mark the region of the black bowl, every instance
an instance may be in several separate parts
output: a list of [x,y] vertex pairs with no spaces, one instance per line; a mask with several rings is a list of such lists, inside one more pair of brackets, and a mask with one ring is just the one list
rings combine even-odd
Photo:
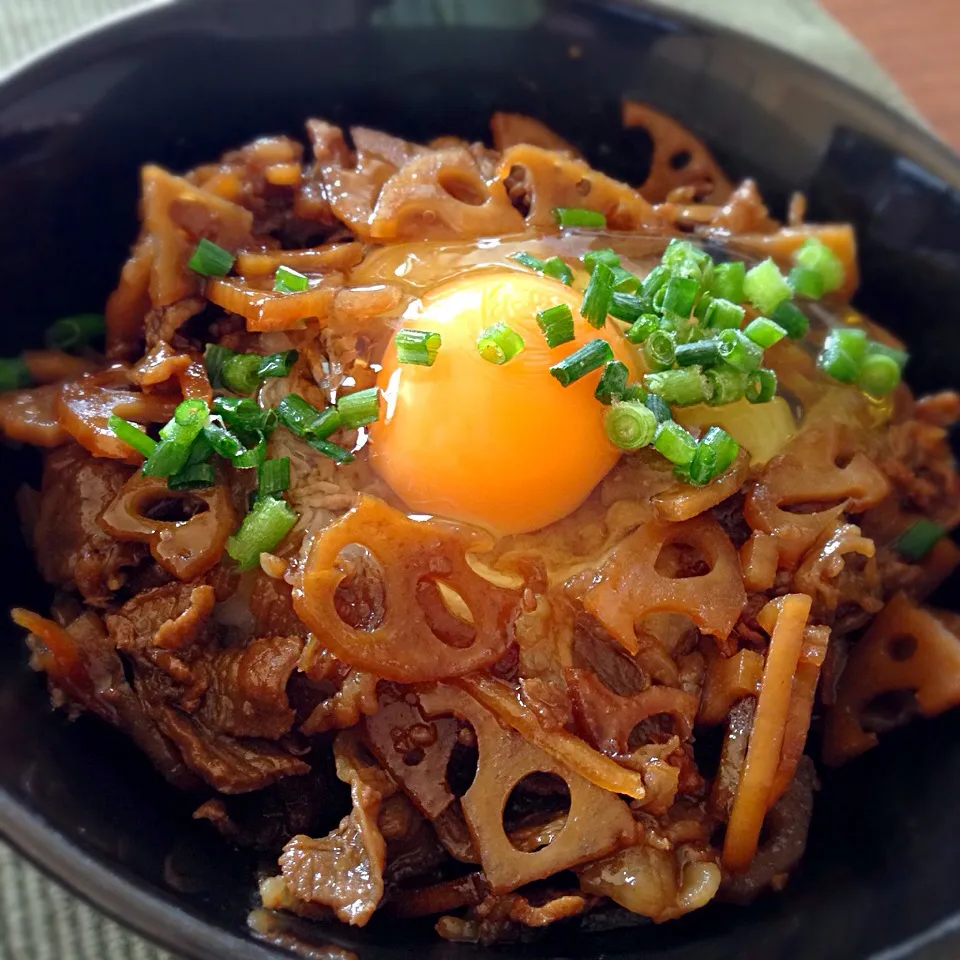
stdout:
[[[481,139],[494,108],[539,115],[576,143],[596,165],[635,183],[643,179],[643,146],[619,132],[619,103],[623,94],[645,100],[679,118],[707,140],[732,176],[754,175],[777,210],[795,188],[809,195],[813,217],[854,221],[860,237],[864,283],[858,304],[908,339],[914,352],[910,378],[924,390],[956,385],[960,356],[960,162],[929,136],[832,77],[739,36],[669,13],[629,3],[525,0],[450,5],[414,0],[185,0],[116,21],[42,57],[0,83],[0,242],[7,353],[38,342],[41,329],[55,316],[101,306],[136,229],[137,168],[147,160],[183,169],[264,132],[297,133],[308,115],[380,127],[417,139],[448,132]],[[889,735],[883,747],[823,781],[806,860],[782,896],[768,896],[750,908],[712,907],[676,923],[499,949],[500,957],[826,958],[956,957],[960,936],[960,887],[955,880],[960,819],[960,714]],[[100,907],[180,953],[196,958],[263,958],[277,954],[247,934],[247,914],[255,902],[251,863],[190,821],[189,807],[122,738],[92,720],[70,723],[51,711],[41,678],[28,672],[20,633],[10,626],[0,645],[0,830],[27,855]],[[364,960],[393,960],[416,950],[452,960],[479,955],[475,948],[437,943],[429,928],[374,924],[363,932],[333,925],[299,933],[303,940],[349,946]],[[0,534],[8,568],[0,589],[0,608],[48,602],[10,512]],[[4,452],[0,501],[10,503],[18,484],[37,475],[33,454]]]

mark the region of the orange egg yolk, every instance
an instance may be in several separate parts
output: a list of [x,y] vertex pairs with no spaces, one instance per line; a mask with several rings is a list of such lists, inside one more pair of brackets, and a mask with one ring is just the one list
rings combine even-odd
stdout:
[[[438,287],[404,316],[403,327],[439,332],[443,343],[432,367],[398,363],[394,343],[387,349],[378,383],[382,392],[381,419],[370,428],[372,466],[414,513],[432,514],[479,525],[499,535],[535,530],[567,515],[583,501],[618,460],[619,452],[604,435],[604,406],[593,396],[601,373],[595,370],[565,388],[549,372],[549,367],[593,339],[603,336],[634,374],[630,347],[610,324],[599,332],[579,316],[580,294],[555,280],[528,272],[504,269],[461,276]],[[482,358],[477,347],[478,334],[500,320],[522,336],[525,348],[505,364],[497,365]],[[570,305],[574,317],[575,341],[550,349],[536,322],[537,311],[562,303]]]

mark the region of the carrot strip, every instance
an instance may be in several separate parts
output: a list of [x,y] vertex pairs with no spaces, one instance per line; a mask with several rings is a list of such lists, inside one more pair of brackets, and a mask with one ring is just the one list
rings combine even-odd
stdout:
[[811,598],[801,594],[792,594],[771,602],[757,616],[758,623],[771,634],[771,638],[744,769],[734,801],[724,843],[722,860],[726,869],[732,872],[741,872],[747,869],[755,853],[780,759],[794,676],[803,644],[804,630],[811,606]]

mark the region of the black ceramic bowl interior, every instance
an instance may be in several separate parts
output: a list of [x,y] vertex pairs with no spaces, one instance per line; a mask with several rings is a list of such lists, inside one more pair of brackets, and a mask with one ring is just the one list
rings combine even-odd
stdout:
[[[299,134],[309,115],[382,128],[417,140],[447,133],[480,139],[495,108],[536,114],[576,144],[596,166],[634,183],[643,181],[648,144],[619,130],[621,96],[652,102],[704,137],[732,177],[754,176],[779,214],[792,189],[807,193],[813,218],[854,221],[860,238],[863,283],[857,304],[910,341],[910,379],[922,390],[957,385],[960,366],[960,162],[928,136],[831,77],[739,36],[631,2],[517,0],[451,4],[418,0],[181,0],[114,22],[42,57],[0,84],[0,246],[6,355],[39,342],[42,328],[58,315],[100,308],[136,231],[138,166],[146,160],[184,169],[265,132]],[[532,946],[498,948],[497,957],[828,958],[956,957],[960,948],[960,887],[956,880],[960,826],[960,718],[959,714],[912,726],[840,772],[824,774],[806,858],[782,895],[765,897],[748,909],[718,905],[674,923],[592,935],[556,935]],[[190,803],[172,790],[122,738],[92,719],[70,723],[51,711],[42,680],[27,669],[20,631],[8,624],[0,644],[0,831],[35,861],[109,912],[180,953],[201,960],[276,956],[247,933],[246,918],[255,901],[252,864],[190,819]],[[0,608],[49,602],[13,517],[15,487],[38,476],[34,453],[4,451],[0,498],[9,511],[0,531],[5,574],[0,582]],[[480,949],[438,942],[429,927],[375,922],[362,931],[332,925],[298,933],[307,943],[343,945],[365,960],[394,960],[415,951],[445,960],[480,956]],[[947,606],[955,593],[948,584],[939,601]]]

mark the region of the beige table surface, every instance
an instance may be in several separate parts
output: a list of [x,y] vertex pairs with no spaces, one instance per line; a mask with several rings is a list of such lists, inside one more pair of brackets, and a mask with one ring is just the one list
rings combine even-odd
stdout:
[[[37,871],[0,842],[0,960],[168,960],[169,954],[156,948],[107,919]],[[960,0],[913,0],[908,5],[897,0],[823,0],[849,28],[865,37],[880,59],[923,106],[952,143],[960,144],[960,101],[948,82],[960,74],[956,61],[955,41],[958,30],[948,30],[936,39],[937,23],[958,23]],[[894,81],[879,68],[869,53],[813,0],[668,0],[664,5],[718,19],[804,57],[855,82],[895,108],[911,109]],[[102,18],[137,5],[136,0],[0,0],[0,71],[57,40]],[[928,42],[913,40],[910,53],[895,49],[902,39],[907,17],[915,24],[920,10],[926,27]],[[936,47],[938,67],[931,67],[929,53]],[[336,0],[302,0],[306,2],[332,2]]]

